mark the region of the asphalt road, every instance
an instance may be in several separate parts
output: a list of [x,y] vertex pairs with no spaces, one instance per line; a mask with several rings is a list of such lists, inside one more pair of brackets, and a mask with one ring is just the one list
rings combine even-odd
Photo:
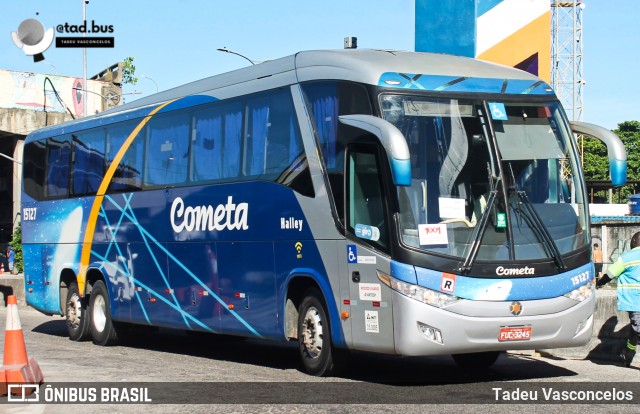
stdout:
[[[98,401],[104,389],[114,389],[120,399],[125,391],[129,402],[134,401],[133,393],[154,401],[142,404],[105,404],[90,402],[79,404],[6,404],[7,397],[0,400],[0,412],[14,413],[125,412],[301,412],[387,412],[457,412],[470,410],[513,413],[514,409],[536,413],[563,412],[640,412],[640,372],[637,360],[632,368],[623,368],[612,361],[595,361],[537,357],[525,352],[503,354],[491,369],[480,371],[467,370],[457,366],[450,357],[400,358],[359,353],[353,355],[348,368],[341,376],[332,378],[315,378],[300,372],[295,344],[276,343],[257,340],[236,340],[208,335],[191,336],[183,332],[165,329],[137,332],[122,346],[100,347],[88,342],[73,342],[67,337],[64,319],[58,316],[49,317],[29,308],[19,308],[28,355],[36,359],[44,374],[45,384],[39,391],[42,398],[48,384],[61,393],[56,395],[50,388],[48,394],[64,401],[71,399],[69,388],[75,388],[76,398],[90,398],[92,392]],[[3,307],[0,311],[0,327],[4,333],[6,312]],[[533,405],[522,398],[535,399]],[[0,345],[4,350],[4,334]]]

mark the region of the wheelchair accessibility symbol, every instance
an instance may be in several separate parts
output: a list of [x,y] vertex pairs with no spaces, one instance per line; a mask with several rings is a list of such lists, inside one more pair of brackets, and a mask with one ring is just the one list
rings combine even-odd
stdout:
[[353,264],[357,263],[357,250],[355,245],[347,245],[347,255],[348,263]]
[[508,117],[506,113],[506,109],[504,103],[490,102],[488,103],[490,110],[491,114],[491,118],[495,120],[508,120]]

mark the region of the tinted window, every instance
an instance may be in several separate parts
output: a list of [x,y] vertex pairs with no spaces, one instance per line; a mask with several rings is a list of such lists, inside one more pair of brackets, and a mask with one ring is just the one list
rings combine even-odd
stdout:
[[69,179],[70,157],[71,152],[68,137],[58,137],[54,138],[48,138],[47,143],[46,170],[45,185],[45,197],[52,198],[67,196],[69,191]]
[[43,188],[45,173],[46,146],[45,141],[35,141],[25,145],[24,154],[23,177],[24,177],[23,184],[25,193],[37,200],[42,200],[44,197],[44,186]]
[[177,114],[179,115],[156,116],[149,122],[146,128],[148,142],[146,153],[146,167],[145,184],[153,186],[162,185],[172,185],[186,182],[188,170],[189,148],[190,117],[186,114]]
[[247,101],[247,126],[244,157],[245,163],[244,171],[247,176],[274,179],[280,175],[303,152],[303,148],[292,102],[288,90],[277,90],[268,94],[260,95]]
[[90,194],[96,194],[105,172],[105,134],[103,129],[99,129],[72,136],[74,156],[73,158],[72,183],[73,193],[77,195]]
[[364,86],[347,82],[323,81],[303,84],[302,87],[306,98],[308,110],[315,128],[319,146],[327,169],[329,183],[337,215],[343,222],[344,200],[344,153],[346,146],[362,134],[361,130],[339,123],[338,116],[342,115],[359,114],[371,115],[372,111],[368,93]]
[[304,84],[303,89],[305,93],[310,114],[314,123],[326,166],[329,171],[342,171],[344,164],[344,150],[357,134],[361,134],[361,132],[338,122],[339,115],[361,114],[371,115],[372,111],[368,93],[362,85],[344,82],[328,81],[330,82],[316,82]]
[[[144,128],[133,141],[119,163],[109,187],[109,191],[128,191],[139,190],[142,186],[142,171],[144,148],[144,135],[146,131]],[[107,151],[106,149],[108,167],[109,167],[128,137],[134,129],[137,123],[123,123],[110,126],[107,131]]]
[[193,138],[192,161],[192,174],[191,178],[193,181],[218,180],[238,177],[240,170],[241,138],[242,130],[242,104],[238,102],[223,104],[217,104],[196,112],[194,116],[195,134]]
[[[357,237],[362,237],[361,241],[385,248],[388,244],[388,233],[386,229],[386,217],[384,209],[384,200],[382,186],[380,179],[381,175],[378,158],[372,149],[350,152],[349,161],[348,218],[348,227]],[[363,232],[367,236],[362,236]]]

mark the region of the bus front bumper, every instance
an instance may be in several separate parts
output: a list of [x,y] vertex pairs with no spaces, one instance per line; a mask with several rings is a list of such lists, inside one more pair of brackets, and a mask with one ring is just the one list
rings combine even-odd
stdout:
[[[408,356],[438,355],[492,351],[548,349],[553,348],[574,347],[584,345],[591,339],[593,327],[593,315],[595,308],[595,294],[581,303],[572,301],[571,306],[559,312],[555,311],[548,313],[541,312],[540,301],[520,301],[523,311],[520,316],[506,315],[495,316],[487,315],[481,317],[457,313],[427,305],[393,291],[393,311],[395,349],[397,354]],[[558,309],[558,303],[566,304],[570,299],[561,297],[544,300],[553,309]],[[511,302],[487,303],[493,306],[502,306],[508,310]],[[537,314],[526,314],[527,308],[536,308]]]

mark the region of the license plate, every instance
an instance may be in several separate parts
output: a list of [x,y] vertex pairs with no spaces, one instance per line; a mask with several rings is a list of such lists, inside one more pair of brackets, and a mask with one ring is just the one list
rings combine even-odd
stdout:
[[532,326],[521,326],[519,327],[504,327],[500,329],[498,339],[500,342],[507,341],[526,341],[531,339],[532,331]]

